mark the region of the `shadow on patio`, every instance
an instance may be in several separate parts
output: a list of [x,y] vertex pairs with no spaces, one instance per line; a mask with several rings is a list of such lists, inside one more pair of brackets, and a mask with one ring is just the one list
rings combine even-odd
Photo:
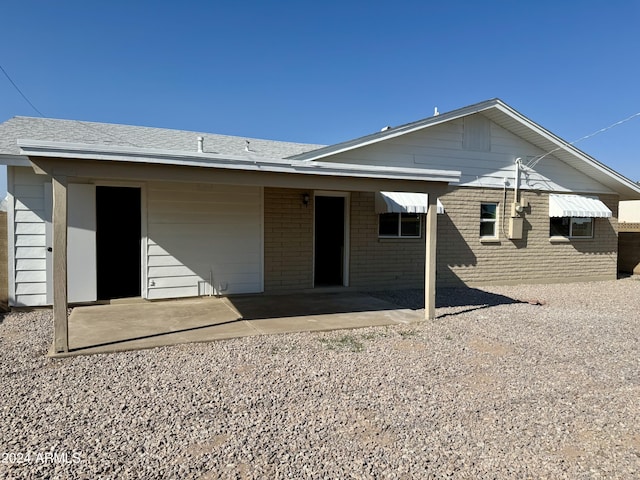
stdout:
[[[463,286],[459,287],[442,287],[437,289],[436,307],[439,309],[445,309],[451,307],[468,307],[463,309],[452,312],[437,312],[437,317],[442,318],[447,316],[458,315],[466,312],[494,307],[494,306],[524,303],[523,301],[506,296],[485,291],[480,289]],[[372,292],[371,295],[382,300],[395,304],[400,308],[416,310],[424,309],[424,291],[416,289],[405,290],[382,292]]]

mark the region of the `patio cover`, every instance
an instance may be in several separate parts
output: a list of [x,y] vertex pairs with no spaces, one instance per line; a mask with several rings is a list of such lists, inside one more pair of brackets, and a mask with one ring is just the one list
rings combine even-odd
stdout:
[[67,263],[68,191],[69,179],[79,178],[136,181],[180,181],[188,183],[208,183],[238,185],[250,185],[321,190],[376,192],[384,185],[391,189],[422,189],[433,193],[431,199],[424,193],[420,207],[425,214],[425,319],[435,319],[436,250],[437,228],[437,196],[446,192],[448,183],[459,181],[461,173],[457,171],[301,161],[266,157],[224,155],[213,153],[142,148],[137,147],[72,143],[17,139],[21,155],[26,157],[36,173],[50,176],[52,185],[52,251],[54,334],[54,352],[69,352],[68,329]]
[[578,217],[601,218],[608,218],[612,217],[612,211],[601,201],[596,197],[576,195],[567,195],[549,194],[549,217]]

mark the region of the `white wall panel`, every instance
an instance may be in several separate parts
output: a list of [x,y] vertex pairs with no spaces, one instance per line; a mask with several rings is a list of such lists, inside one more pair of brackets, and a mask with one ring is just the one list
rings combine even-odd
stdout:
[[30,167],[9,167],[8,176],[12,179],[8,184],[9,192],[13,197],[14,212],[9,230],[13,235],[13,242],[9,243],[13,250],[9,256],[11,262],[10,295],[10,305],[15,306],[39,306],[46,305],[46,270],[45,203],[45,183],[48,177],[35,174]]
[[149,183],[147,193],[147,214],[148,222],[147,261],[148,295],[150,299],[195,296],[212,292],[218,294],[253,293],[262,291],[262,189],[258,187],[183,184],[177,183]]
[[90,302],[97,300],[96,233],[96,202],[95,185],[89,184],[72,184],[68,184],[68,214],[67,267],[68,299],[69,303],[80,302]]

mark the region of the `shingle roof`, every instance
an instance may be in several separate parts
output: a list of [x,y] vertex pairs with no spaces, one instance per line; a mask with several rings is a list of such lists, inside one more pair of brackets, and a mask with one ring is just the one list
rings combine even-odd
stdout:
[[[322,145],[294,143],[178,130],[69,120],[16,116],[0,125],[0,154],[19,155],[20,151],[16,139],[24,139],[99,145],[130,146],[192,152],[197,152],[197,137],[204,137],[204,152],[233,155],[262,156],[281,159],[286,157],[303,153],[323,147]],[[246,150],[248,140],[250,152]]]

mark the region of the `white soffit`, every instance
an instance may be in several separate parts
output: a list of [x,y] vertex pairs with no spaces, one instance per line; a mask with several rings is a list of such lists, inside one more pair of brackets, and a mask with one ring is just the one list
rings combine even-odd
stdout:
[[[377,213],[411,213],[426,214],[428,210],[428,194],[421,193],[401,192],[378,192],[376,195],[375,208]],[[437,214],[444,214],[444,207],[438,198],[437,203]]]
[[565,195],[549,194],[549,217],[579,217],[602,218],[608,218],[612,217],[612,211],[601,201],[597,198],[578,195]]

